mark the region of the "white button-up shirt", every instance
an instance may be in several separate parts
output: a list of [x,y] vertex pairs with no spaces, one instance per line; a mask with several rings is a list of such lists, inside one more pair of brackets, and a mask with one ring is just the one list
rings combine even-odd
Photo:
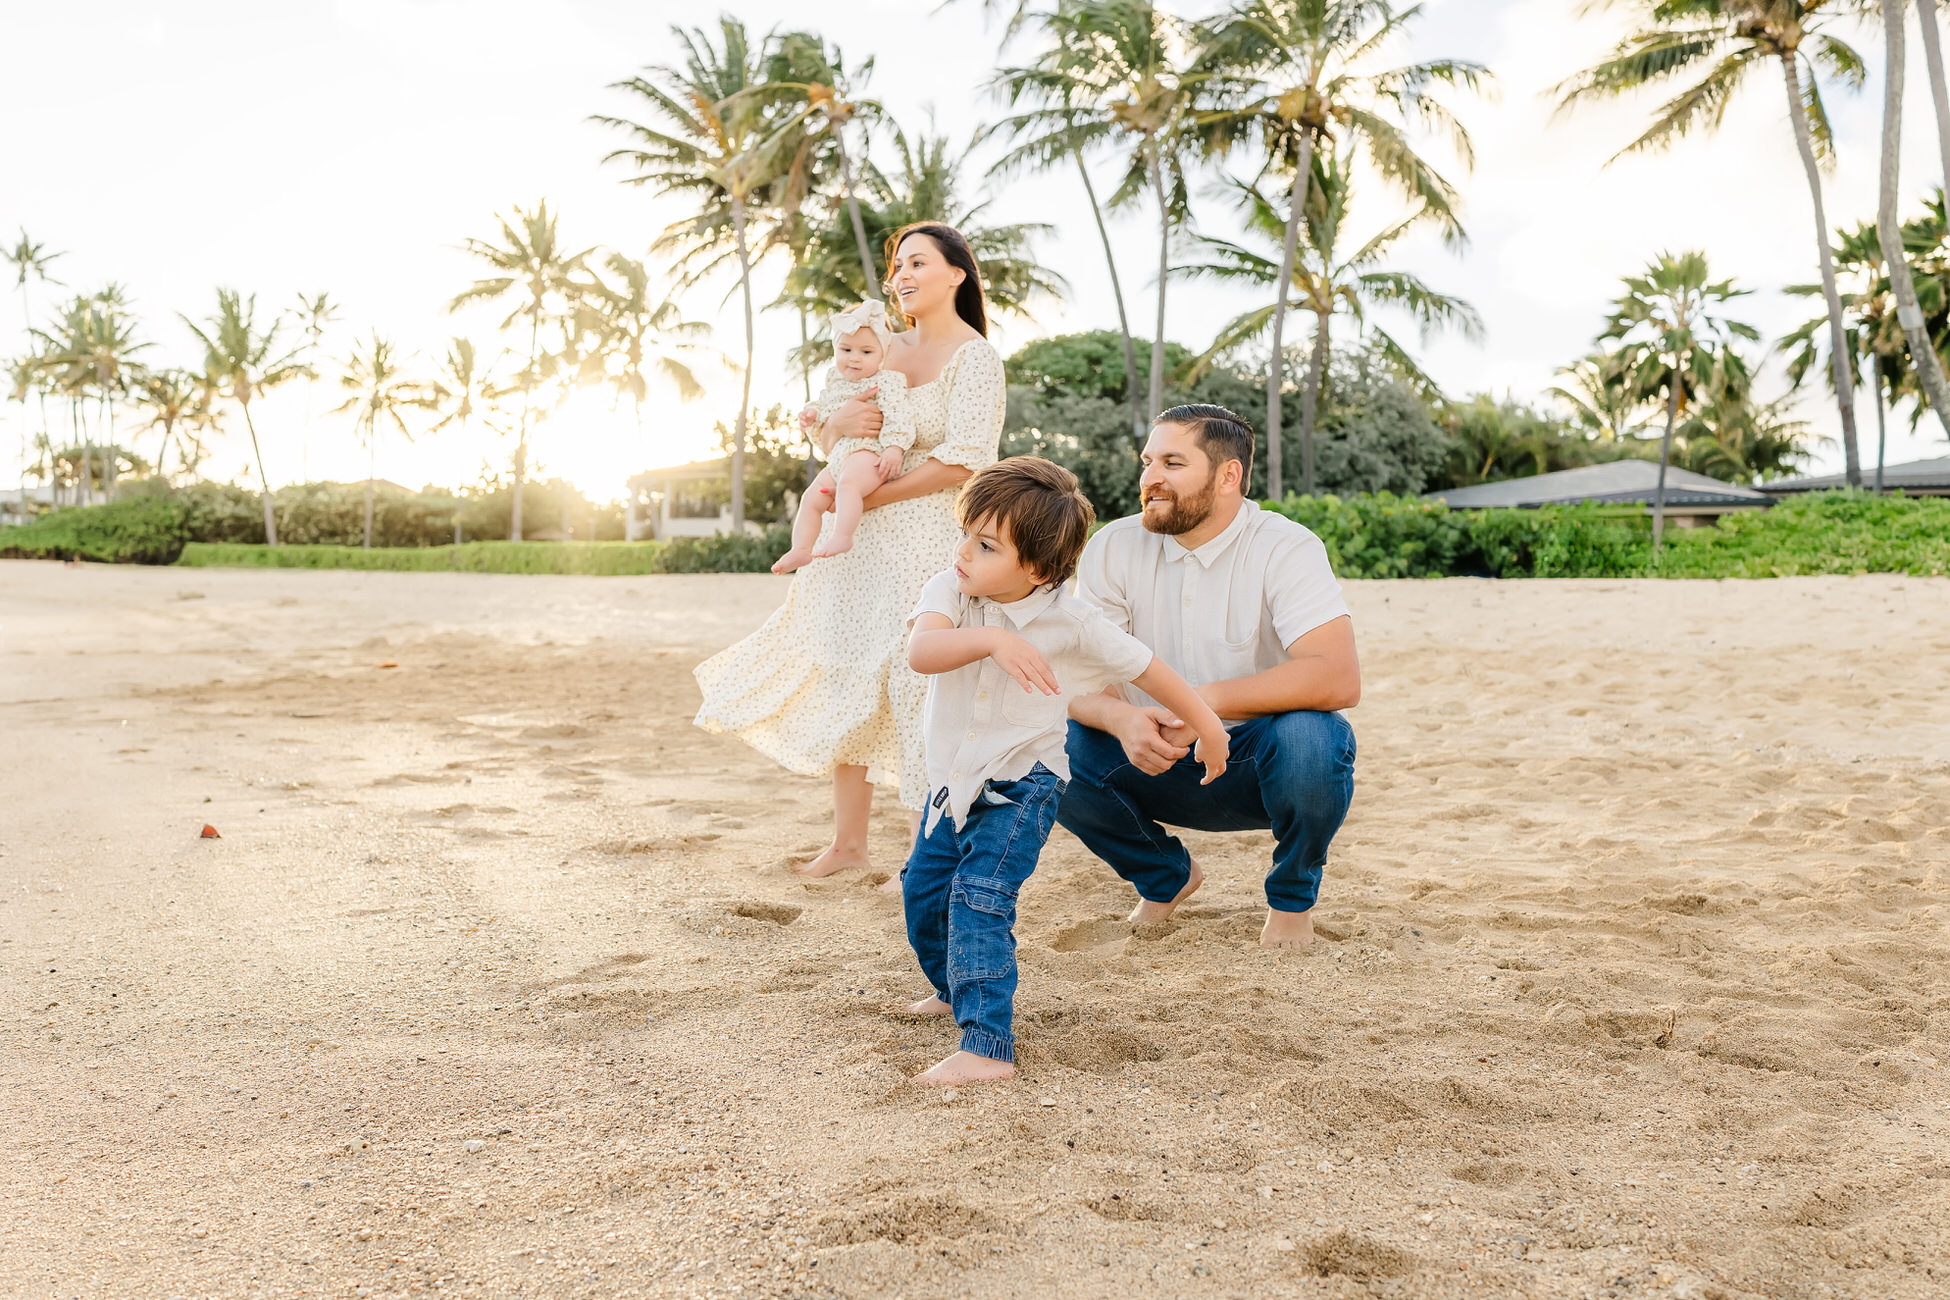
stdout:
[[[1303,526],[1247,500],[1228,528],[1196,549],[1187,549],[1174,537],[1145,530],[1138,515],[1107,523],[1088,543],[1076,578],[1080,595],[1101,610],[1111,623],[1145,643],[1193,686],[1250,676],[1288,661],[1287,647],[1309,631],[1349,613],[1319,537]],[[1126,688],[1126,697],[1141,705],[1157,703],[1140,691]]]
[[945,811],[961,827],[974,800],[987,782],[1023,778],[1039,762],[1066,782],[1070,775],[1065,746],[1069,700],[1142,676],[1155,656],[1141,641],[1113,626],[1099,611],[1067,590],[1040,589],[1019,601],[1004,603],[960,593],[952,567],[927,582],[909,621],[928,613],[944,615],[956,628],[1001,627],[1025,639],[1044,655],[1062,692],[1054,697],[1026,689],[988,657],[931,678],[925,717],[925,754],[931,792],[926,824],[930,829]]

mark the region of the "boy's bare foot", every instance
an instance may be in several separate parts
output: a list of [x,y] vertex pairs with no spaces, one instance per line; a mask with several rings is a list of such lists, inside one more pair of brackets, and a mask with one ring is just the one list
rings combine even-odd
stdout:
[[1168,902],[1158,902],[1142,899],[1126,920],[1136,924],[1155,923],[1168,919],[1176,909],[1202,885],[1203,873],[1195,859],[1189,862],[1189,880],[1175,897]]
[[901,876],[897,873],[876,887],[876,892],[898,897],[902,896],[904,891]]
[[812,558],[825,558],[845,553],[850,550],[853,544],[853,536],[849,534],[843,536],[836,532],[828,542],[812,551]]
[[794,546],[770,567],[773,574],[783,574],[792,572],[808,563],[815,555],[810,547],[798,547]]
[[996,1060],[966,1051],[958,1051],[921,1074],[914,1077],[911,1082],[927,1086],[948,1087],[967,1083],[1001,1081],[1011,1078],[1016,1071],[1013,1063]]
[[928,997],[912,1004],[907,1009],[910,1014],[930,1016],[949,1016],[952,1010],[949,1004],[933,994]]
[[810,877],[821,878],[847,870],[868,868],[871,864],[866,848],[842,848],[838,843],[829,846],[811,861],[791,868],[795,873]]
[[1264,947],[1297,949],[1309,947],[1314,939],[1311,912],[1291,912],[1269,908],[1260,941]]

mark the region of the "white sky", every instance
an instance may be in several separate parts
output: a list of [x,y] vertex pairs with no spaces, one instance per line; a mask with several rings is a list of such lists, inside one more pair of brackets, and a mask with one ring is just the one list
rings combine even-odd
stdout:
[[[21,227],[67,254],[54,269],[73,291],[120,279],[132,291],[155,364],[198,360],[178,313],[207,314],[219,283],[255,292],[268,307],[323,289],[345,308],[326,350],[338,357],[371,328],[428,358],[463,329],[482,339],[499,315],[445,316],[442,305],[476,274],[457,244],[494,231],[493,214],[544,197],[562,213],[565,239],[641,254],[676,212],[597,164],[615,138],[585,118],[636,107],[604,87],[646,65],[676,60],[672,16],[715,25],[717,9],[603,0],[339,0],[335,3],[101,0],[85,7],[0,0],[0,117],[14,141],[41,140],[0,185],[0,235]],[[1399,263],[1476,305],[1488,328],[1483,345],[1437,338],[1419,352],[1431,373],[1454,395],[1487,389],[1533,398],[1588,345],[1619,279],[1663,248],[1705,248],[1717,272],[1755,290],[1740,313],[1772,338],[1814,313],[1780,286],[1815,279],[1812,220],[1778,79],[1756,73],[1719,132],[1655,157],[1602,164],[1640,129],[1654,100],[1607,106],[1554,122],[1542,90],[1600,57],[1619,28],[1578,14],[1573,0],[1431,0],[1403,58],[1449,55],[1485,62],[1498,77],[1493,98],[1455,101],[1477,144],[1475,172],[1456,172],[1472,243],[1458,254],[1431,237],[1403,246]],[[981,88],[996,64],[998,35],[973,0],[940,12],[923,0],[749,0],[732,8],[755,31],[808,27],[839,43],[849,60],[878,57],[870,87],[912,135],[933,127],[959,140],[1001,111]],[[543,428],[535,453],[544,473],[565,473],[598,499],[616,495],[629,472],[710,453],[710,425],[736,408],[736,373],[714,369],[701,403],[657,399],[640,440],[628,413],[593,395]],[[991,196],[990,219],[1052,222],[1039,255],[1068,278],[1071,293],[997,329],[1005,355],[1036,335],[1115,325],[1102,254],[1073,174],[1016,180]],[[258,408],[271,480],[363,477],[365,461],[346,416],[304,418],[338,402],[331,371],[312,398],[296,387]],[[1830,226],[1873,218],[1881,86],[1831,97],[1842,163],[1826,180]],[[506,452],[483,436],[382,444],[379,474],[410,484],[469,482]],[[1137,208],[1115,219],[1113,235],[1134,322],[1151,318],[1154,214]],[[1917,195],[1941,178],[1920,55],[1912,39],[1903,191]],[[1197,347],[1248,300],[1235,291],[1173,282],[1170,337]],[[755,401],[799,400],[782,353],[797,338],[795,317],[761,317]],[[729,281],[685,298],[687,314],[714,324],[717,346],[736,351],[742,330]],[[1945,453],[1932,423],[1909,435],[1906,412],[1891,428],[1890,462]],[[217,477],[243,477],[248,451],[239,430],[204,468]],[[18,406],[0,412],[0,456],[12,461],[21,431]],[[1812,387],[1802,409],[1824,433],[1836,426],[1823,392]],[[1208,199],[1198,213],[1208,233],[1233,234],[1230,211]],[[1393,201],[1372,186],[1364,228],[1390,218]],[[1852,39],[1879,66],[1880,29],[1862,29]],[[1873,462],[1874,417],[1861,399],[1865,460]],[[760,301],[774,294],[782,266],[764,270]],[[1839,447],[1827,447],[1816,466],[1839,465]]]

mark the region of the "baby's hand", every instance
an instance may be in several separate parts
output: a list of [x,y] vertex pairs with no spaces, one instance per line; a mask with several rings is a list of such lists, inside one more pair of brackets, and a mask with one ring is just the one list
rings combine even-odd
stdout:
[[901,448],[890,446],[879,454],[878,470],[882,483],[900,475],[904,454]]
[[798,424],[802,434],[810,432],[817,422],[817,411],[815,407],[809,405],[799,412],[797,418]]
[[1229,734],[1222,729],[1213,740],[1199,739],[1194,748],[1194,758],[1205,766],[1206,774],[1199,784],[1208,786],[1222,776],[1228,766],[1229,752]]
[[1035,646],[1020,636],[1001,629],[991,629],[993,641],[989,657],[1028,692],[1052,696],[1060,694],[1061,688],[1047,660]]

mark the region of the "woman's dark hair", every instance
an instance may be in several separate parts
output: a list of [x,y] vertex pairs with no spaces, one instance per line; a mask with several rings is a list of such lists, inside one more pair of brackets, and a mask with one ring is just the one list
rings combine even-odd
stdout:
[[1178,424],[1191,429],[1201,449],[1208,457],[1214,473],[1228,460],[1237,460],[1241,466],[1241,491],[1245,492],[1251,478],[1255,440],[1253,431],[1243,418],[1220,406],[1209,404],[1184,404],[1165,410],[1152,422]]
[[[965,238],[954,227],[938,222],[917,222],[903,226],[888,237],[884,247],[884,257],[890,283],[893,268],[901,243],[911,235],[925,235],[938,247],[949,264],[963,271],[966,277],[957,288],[955,301],[956,313],[982,336],[987,336],[988,322],[979,269]],[[887,293],[889,306],[901,314],[910,326],[914,323],[900,307],[892,294]]]

